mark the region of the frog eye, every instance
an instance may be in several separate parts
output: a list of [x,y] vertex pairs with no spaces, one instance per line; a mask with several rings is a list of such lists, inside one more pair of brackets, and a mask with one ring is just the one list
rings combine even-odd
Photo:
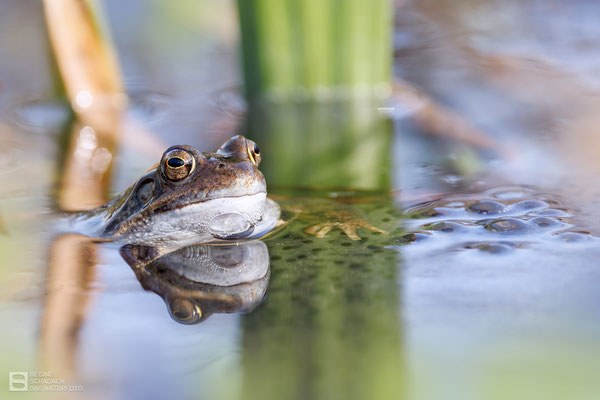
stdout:
[[169,312],[172,318],[176,321],[183,324],[189,325],[197,323],[202,319],[202,309],[196,304],[190,300],[183,298],[175,298],[171,299],[167,299],[166,303]]
[[261,160],[261,156],[260,155],[261,151],[258,145],[254,142],[250,140],[246,139],[247,145],[247,149],[248,155],[251,161],[257,166],[258,166]]
[[195,157],[189,152],[181,148],[174,147],[167,150],[163,156],[161,163],[161,172],[166,178],[172,181],[178,181],[184,179],[192,173],[195,167]]

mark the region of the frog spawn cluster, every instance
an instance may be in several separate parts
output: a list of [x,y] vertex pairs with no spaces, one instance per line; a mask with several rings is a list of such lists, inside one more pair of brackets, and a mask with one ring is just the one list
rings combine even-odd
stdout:
[[454,195],[418,204],[406,210],[405,228],[411,233],[404,235],[408,242],[416,242],[425,241],[432,245],[432,240],[437,241],[444,247],[451,247],[457,250],[466,250],[475,249],[490,253],[504,253],[512,249],[532,247],[539,243],[547,243],[552,241],[569,242],[584,242],[597,239],[588,232],[577,229],[571,220],[572,216],[559,200],[550,195],[541,194],[529,189],[503,188],[479,194]]

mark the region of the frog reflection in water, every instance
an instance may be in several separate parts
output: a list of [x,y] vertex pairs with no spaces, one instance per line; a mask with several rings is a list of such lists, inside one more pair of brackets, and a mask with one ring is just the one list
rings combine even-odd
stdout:
[[[252,141],[240,136],[234,136],[213,153],[201,153],[191,146],[174,146],[167,149],[159,163],[122,194],[99,208],[77,214],[76,219],[81,231],[92,236],[130,243],[163,243],[172,249],[192,244],[229,240],[260,238],[277,226],[283,225],[278,204],[267,197],[265,177],[258,169],[261,157],[259,147]],[[357,229],[362,228],[381,233],[385,232],[357,218],[339,206],[330,206],[331,213],[306,228],[305,232],[322,238],[333,228],[341,228],[352,240],[358,240]],[[297,202],[288,202],[286,206],[295,217],[304,211]]]
[[190,246],[162,255],[160,249],[152,246],[128,244],[121,247],[120,254],[132,269],[143,288],[155,292],[163,299],[172,318],[181,324],[194,324],[203,321],[214,313],[250,312],[264,300],[269,280],[269,255],[267,247],[262,241],[253,240],[226,244],[199,244]]

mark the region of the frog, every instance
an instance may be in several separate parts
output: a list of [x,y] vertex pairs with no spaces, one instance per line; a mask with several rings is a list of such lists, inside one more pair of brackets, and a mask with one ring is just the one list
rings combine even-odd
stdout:
[[166,244],[177,247],[198,243],[250,239],[260,237],[275,227],[279,219],[280,209],[277,203],[267,197],[265,177],[258,168],[261,158],[260,148],[256,143],[240,135],[235,135],[213,152],[201,152],[189,145],[173,145],[163,153],[161,160],[122,193],[98,208],[69,214],[74,231],[103,240],[129,243]]
[[[262,157],[260,148],[255,142],[240,135],[232,136],[214,152],[201,152],[189,145],[177,145],[169,147],[163,154],[160,161],[122,193],[102,206],[92,210],[71,214],[79,233],[105,240],[129,243],[164,244],[173,249],[197,243],[219,242],[263,238],[275,231],[283,229],[288,222],[306,214],[299,202],[283,202],[285,215],[292,218],[281,218],[282,208],[275,200],[267,196],[266,178],[258,168]],[[353,215],[342,206],[328,203],[327,210],[307,219],[313,223],[305,229],[305,233],[323,239],[331,229],[341,229],[351,240],[361,240],[356,229],[361,228],[385,234],[386,232]]]

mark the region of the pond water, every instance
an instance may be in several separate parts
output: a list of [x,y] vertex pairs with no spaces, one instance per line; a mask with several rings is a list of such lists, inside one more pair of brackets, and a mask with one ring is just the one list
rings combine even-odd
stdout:
[[[70,117],[63,104],[51,100],[51,78],[41,10],[37,1],[7,0],[0,4],[0,277],[0,371],[5,378],[10,371],[46,371],[84,389],[79,398],[444,399],[593,399],[600,393],[600,248],[598,104],[598,5],[590,1],[439,1],[397,2],[394,74],[469,121],[495,142],[494,146],[477,146],[450,133],[432,135],[395,102],[390,194],[355,190],[274,187],[271,192],[287,212],[288,225],[261,241],[234,248],[189,247],[164,256],[148,248],[93,242],[76,235],[54,236],[52,211],[61,136]],[[132,105],[126,130],[134,139],[124,141],[114,162],[113,195],[125,189],[157,161],[167,144],[188,143],[208,152],[240,129],[245,107],[238,90],[236,17],[232,2],[217,0],[169,2],[109,0],[105,4]],[[3,377],[0,397],[12,396]],[[18,393],[24,397],[47,397],[45,393]],[[198,264],[212,274],[199,274]],[[353,224],[359,240],[351,240]]]

